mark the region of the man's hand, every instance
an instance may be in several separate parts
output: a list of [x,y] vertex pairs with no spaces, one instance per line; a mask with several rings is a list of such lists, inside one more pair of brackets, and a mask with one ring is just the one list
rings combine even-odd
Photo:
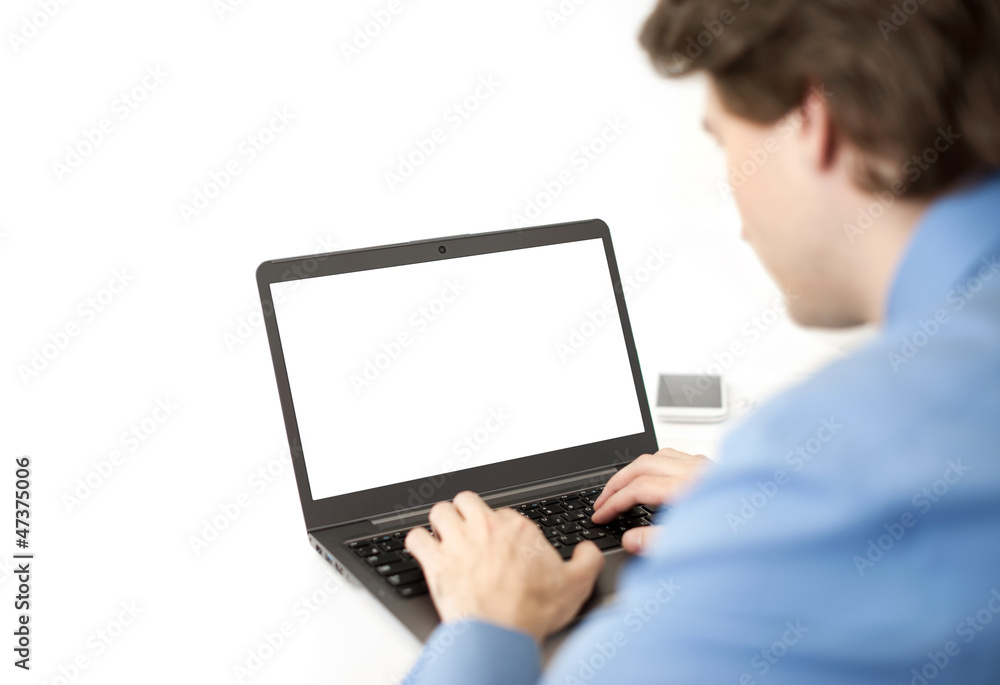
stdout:
[[[643,454],[623,468],[609,480],[599,498],[595,501],[592,519],[595,524],[604,524],[638,504],[658,506],[671,501],[690,487],[696,480],[709,461],[705,455],[692,455],[666,448],[654,454]],[[622,538],[623,548],[632,553],[638,553],[648,548],[657,532],[657,526],[647,526],[628,530]]]
[[586,541],[577,544],[571,559],[564,562],[533,521],[511,509],[491,510],[477,494],[461,491],[452,502],[439,502],[432,507],[428,518],[437,538],[422,528],[411,529],[404,544],[421,565],[433,600],[443,622],[464,618],[476,618],[529,633],[539,642],[569,623],[589,596],[604,562],[603,556],[594,543]]

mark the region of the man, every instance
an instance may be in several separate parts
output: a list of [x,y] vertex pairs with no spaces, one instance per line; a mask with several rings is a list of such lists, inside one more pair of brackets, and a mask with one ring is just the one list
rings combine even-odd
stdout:
[[472,492],[435,506],[429,516],[436,536],[416,528],[405,544],[422,565],[442,621],[410,676],[411,683],[709,683],[720,685],[863,683],[1000,683],[1000,75],[1000,7],[991,0],[661,0],[643,29],[640,41],[660,70],[671,76],[703,71],[709,79],[704,125],[724,146],[731,169],[745,170],[732,189],[747,239],[782,289],[795,294],[789,312],[803,325],[836,328],[872,322],[881,332],[869,345],[759,409],[725,440],[719,465],[670,450],[640,457],[612,478],[594,509],[597,524],[638,503],[673,503],[654,542],[629,536],[626,547],[644,553],[624,568],[617,601],[584,619],[542,674],[537,644],[570,621],[590,591],[604,560],[594,545],[584,541],[565,564],[530,521],[510,510],[492,511]]

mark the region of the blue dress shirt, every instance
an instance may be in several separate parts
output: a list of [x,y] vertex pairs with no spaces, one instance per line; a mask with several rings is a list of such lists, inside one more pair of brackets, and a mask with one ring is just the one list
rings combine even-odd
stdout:
[[923,685],[1000,684],[1000,176],[996,173],[975,185],[934,202],[915,230],[892,283],[885,321],[875,341],[761,407],[724,439],[721,461],[659,522],[667,526],[649,555],[631,560],[621,574],[617,601],[588,616],[565,642],[543,674],[536,644],[525,634],[479,621],[438,626],[407,681],[413,685],[542,684],[548,685],[599,684],[821,685],[834,684]]

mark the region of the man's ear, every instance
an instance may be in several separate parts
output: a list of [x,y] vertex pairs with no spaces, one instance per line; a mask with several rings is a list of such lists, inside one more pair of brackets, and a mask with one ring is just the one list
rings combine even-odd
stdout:
[[840,145],[839,135],[832,123],[827,93],[823,87],[816,86],[809,89],[801,107],[795,113],[801,120],[799,131],[803,162],[806,166],[819,172],[829,171],[835,164]]

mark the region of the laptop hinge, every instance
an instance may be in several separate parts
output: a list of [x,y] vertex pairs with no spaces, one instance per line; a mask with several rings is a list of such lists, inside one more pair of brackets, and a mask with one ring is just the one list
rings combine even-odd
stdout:
[[[592,487],[603,486],[618,469],[614,467],[603,467],[598,471],[585,475],[577,474],[571,476],[536,484],[507,489],[483,496],[484,501],[492,508],[498,508],[522,501],[542,498],[550,494],[554,495]],[[391,528],[403,528],[426,523],[431,506],[421,506],[421,507],[400,511],[388,516],[371,519],[370,523],[380,530]]]

